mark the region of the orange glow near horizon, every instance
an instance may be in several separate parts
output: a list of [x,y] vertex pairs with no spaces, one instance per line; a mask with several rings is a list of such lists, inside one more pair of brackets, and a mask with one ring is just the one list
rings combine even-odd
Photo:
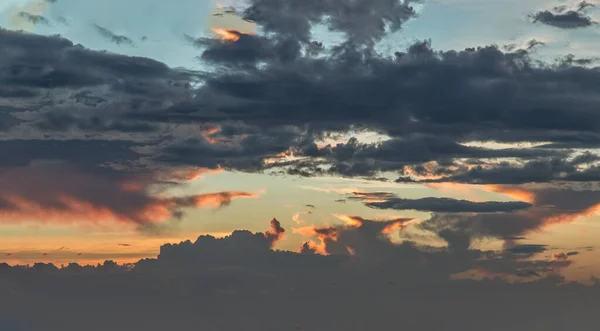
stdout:
[[[111,259],[119,264],[134,263],[144,258],[156,258],[162,245],[169,243],[179,243],[186,240],[193,240],[201,235],[210,235],[216,238],[222,238],[232,234],[228,232],[200,232],[190,233],[184,232],[173,234],[168,237],[149,237],[141,236],[136,232],[123,231],[110,236],[100,236],[96,234],[83,234],[84,238],[80,236],[74,237],[45,237],[42,242],[36,237],[4,238],[0,253],[0,261],[12,265],[25,265],[39,262],[52,263],[59,267],[61,264],[76,263],[83,265],[95,265]],[[120,243],[127,243],[127,245],[120,245]]]

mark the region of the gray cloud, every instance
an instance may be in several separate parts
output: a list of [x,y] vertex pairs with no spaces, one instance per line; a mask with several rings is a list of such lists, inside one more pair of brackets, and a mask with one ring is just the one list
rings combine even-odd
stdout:
[[45,17],[41,15],[37,15],[26,12],[20,12],[16,15],[21,18],[35,25],[44,25],[48,26],[50,25],[50,21]]
[[397,1],[393,0],[359,1],[338,0],[324,1],[306,1],[295,3],[283,3],[272,0],[251,0],[242,17],[257,23],[269,32],[273,32],[284,37],[291,37],[303,42],[310,42],[311,27],[316,24],[323,24],[333,31],[344,32],[348,41],[359,44],[366,43],[371,43],[384,37],[387,33],[386,28],[392,31],[397,31],[410,19],[416,16],[416,12],[411,5],[417,2],[412,0]]
[[[549,157],[517,162],[502,162],[491,164],[481,161],[471,163],[442,165],[438,164],[427,166],[405,167],[404,173],[414,173],[425,178],[417,181],[428,182],[454,182],[474,184],[520,184],[554,182],[595,182],[600,180],[600,172],[597,165],[598,155],[591,153],[585,153],[570,157]],[[426,178],[431,175],[438,178]]]
[[135,44],[133,40],[126,36],[122,35],[118,35],[114,33],[106,28],[97,24],[94,24],[94,27],[101,36],[110,41],[118,45],[123,45],[121,44],[127,45],[135,48]]
[[[64,75],[65,84],[43,72],[15,71],[4,80],[12,93],[28,96],[23,102],[37,103],[37,110],[11,113],[19,132],[27,128],[51,134],[107,135],[122,134],[148,141],[144,149],[153,156],[148,161],[165,164],[214,167],[218,165],[239,170],[252,171],[273,167],[262,162],[291,148],[302,160],[288,163],[284,172],[299,175],[326,174],[375,178],[383,171],[397,171],[411,165],[434,161],[447,163],[456,158],[516,158],[524,162],[541,162],[548,157],[565,158],[571,147],[592,144],[597,134],[594,97],[588,83],[598,79],[596,70],[563,63],[556,66],[537,63],[526,52],[504,53],[494,47],[437,53],[426,43],[417,44],[391,58],[361,50],[358,58],[327,49],[318,58],[287,47],[278,37],[242,35],[238,42],[222,44],[214,40],[203,40],[205,60],[234,67],[230,70],[198,74],[171,69],[153,60],[131,58],[85,50],[60,39],[4,32],[6,46],[16,49],[9,54],[29,54],[18,58],[9,56],[5,61],[24,68],[27,63],[41,63],[53,69],[52,75]],[[353,140],[334,146],[317,147],[315,142],[329,132],[342,132],[351,127],[378,132],[393,138],[382,143],[366,144]],[[465,146],[462,142],[474,140],[516,141],[543,141],[552,143],[544,148],[511,148],[498,150]],[[194,125],[217,128],[208,134],[181,135],[172,130],[174,125]],[[434,98],[417,97],[418,93],[437,90],[442,81],[453,91]],[[449,118],[443,105],[453,105],[457,110]],[[191,88],[195,80],[204,80],[205,86],[196,89]],[[72,91],[58,96],[58,86],[67,87]],[[507,178],[504,182],[519,182],[523,180]],[[547,176],[539,180],[553,180]]]
[[407,199],[398,197],[397,195],[385,192],[372,192],[364,193],[356,191],[350,199],[362,200],[366,206],[371,208],[380,209],[408,210],[427,211],[445,213],[456,213],[465,212],[482,213],[507,212],[526,209],[532,206],[529,202],[496,202],[492,201],[482,202],[476,202],[465,200],[460,200],[449,198],[437,198],[429,197],[417,199]]
[[517,198],[531,199],[532,207],[524,210],[508,213],[437,213],[419,226],[425,229],[439,234],[445,239],[442,235],[444,231],[451,231],[467,239],[469,243],[476,239],[487,238],[504,238],[520,236],[540,230],[547,226],[559,223],[566,223],[571,222],[578,217],[591,213],[600,202],[600,195],[594,190],[579,189],[575,187],[556,188],[550,187],[500,186],[495,189],[496,192],[513,195]]
[[582,1],[576,5],[576,8],[569,10],[567,6],[561,6],[555,7],[552,11],[548,10],[539,11],[530,15],[530,17],[534,23],[539,22],[546,25],[564,29],[574,29],[588,27],[597,23],[592,18],[585,13],[586,9],[590,7],[594,7],[595,5],[586,1]]
[[548,250],[547,245],[526,244],[523,245],[517,245],[507,249],[507,251],[508,251],[515,254],[520,254],[531,255],[544,252]]

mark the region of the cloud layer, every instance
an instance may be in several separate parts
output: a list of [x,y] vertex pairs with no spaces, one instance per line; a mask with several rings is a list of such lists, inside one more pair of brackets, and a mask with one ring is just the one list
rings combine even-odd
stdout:
[[[530,261],[518,256],[543,251],[542,246],[517,248],[506,254],[474,250],[458,253],[418,246],[411,242],[393,243],[382,234],[392,225],[403,221],[377,222],[355,218],[355,225],[316,230],[324,235],[336,233],[325,242],[331,256],[323,256],[306,249],[299,253],[271,250],[274,233],[283,233],[276,220],[271,221],[272,230],[262,233],[237,231],[222,239],[202,235],[195,241],[163,246],[157,259],[144,259],[133,265],[122,266],[109,261],[95,267],[73,264],[61,269],[49,264],[37,264],[29,268],[0,265],[5,295],[1,301],[5,316],[0,322],[3,327],[14,326],[23,330],[34,330],[50,323],[62,330],[102,330],[110,325],[117,330],[143,328],[147,330],[162,330],[167,326],[179,328],[194,327],[224,329],[243,327],[250,330],[308,329],[359,330],[369,327],[385,328],[400,326],[408,330],[443,329],[448,326],[465,330],[478,330],[483,326],[491,330],[529,330],[538,327],[548,330],[561,330],[565,327],[576,327],[581,330],[592,330],[598,288],[574,284],[562,284],[555,270],[569,264],[568,257]],[[494,280],[451,280],[450,275],[469,269],[485,270]],[[530,278],[534,282],[517,285],[508,283],[503,276]],[[56,318],[55,311],[47,307],[54,307],[71,315],[68,321]],[[99,318],[97,323],[88,324],[100,315],[110,314],[111,319]],[[139,318],[143,315],[162,315],[161,319]],[[547,299],[555,303],[547,306]]]

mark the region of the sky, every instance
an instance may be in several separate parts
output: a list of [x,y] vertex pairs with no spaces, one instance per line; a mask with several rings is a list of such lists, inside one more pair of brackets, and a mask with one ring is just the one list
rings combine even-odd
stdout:
[[595,2],[534,0],[234,0],[224,1],[172,0],[4,0],[0,2],[0,212],[0,330],[175,330],[192,327],[210,330],[352,330],[400,328],[407,330],[593,330],[600,268],[596,246],[600,233],[600,122],[598,24],[600,13]]

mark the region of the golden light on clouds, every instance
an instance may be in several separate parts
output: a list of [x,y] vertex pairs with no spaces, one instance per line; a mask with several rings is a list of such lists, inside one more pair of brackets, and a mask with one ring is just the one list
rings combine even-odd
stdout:
[[211,28],[211,29],[219,39],[225,42],[235,42],[239,40],[240,39],[240,35],[234,30],[227,30],[223,29]]
[[230,7],[224,4],[220,3],[215,5],[213,9],[209,12],[208,23],[208,31],[212,32],[217,38],[227,42],[234,42],[240,39],[239,35],[234,32],[237,32],[243,34],[257,34],[257,28],[256,24],[245,20],[240,16]]
[[510,197],[516,200],[531,203],[531,204],[535,203],[535,193],[531,191],[526,190],[513,187],[509,187],[501,185],[495,185],[492,184],[488,185],[484,185],[483,188],[491,192],[502,194],[506,196]]
[[49,8],[52,2],[45,0],[31,0],[26,5],[16,6],[10,15],[9,23],[8,27],[12,30],[22,30],[28,32],[33,32],[35,28],[35,23],[23,16],[22,13],[26,13],[35,16],[43,16]]

